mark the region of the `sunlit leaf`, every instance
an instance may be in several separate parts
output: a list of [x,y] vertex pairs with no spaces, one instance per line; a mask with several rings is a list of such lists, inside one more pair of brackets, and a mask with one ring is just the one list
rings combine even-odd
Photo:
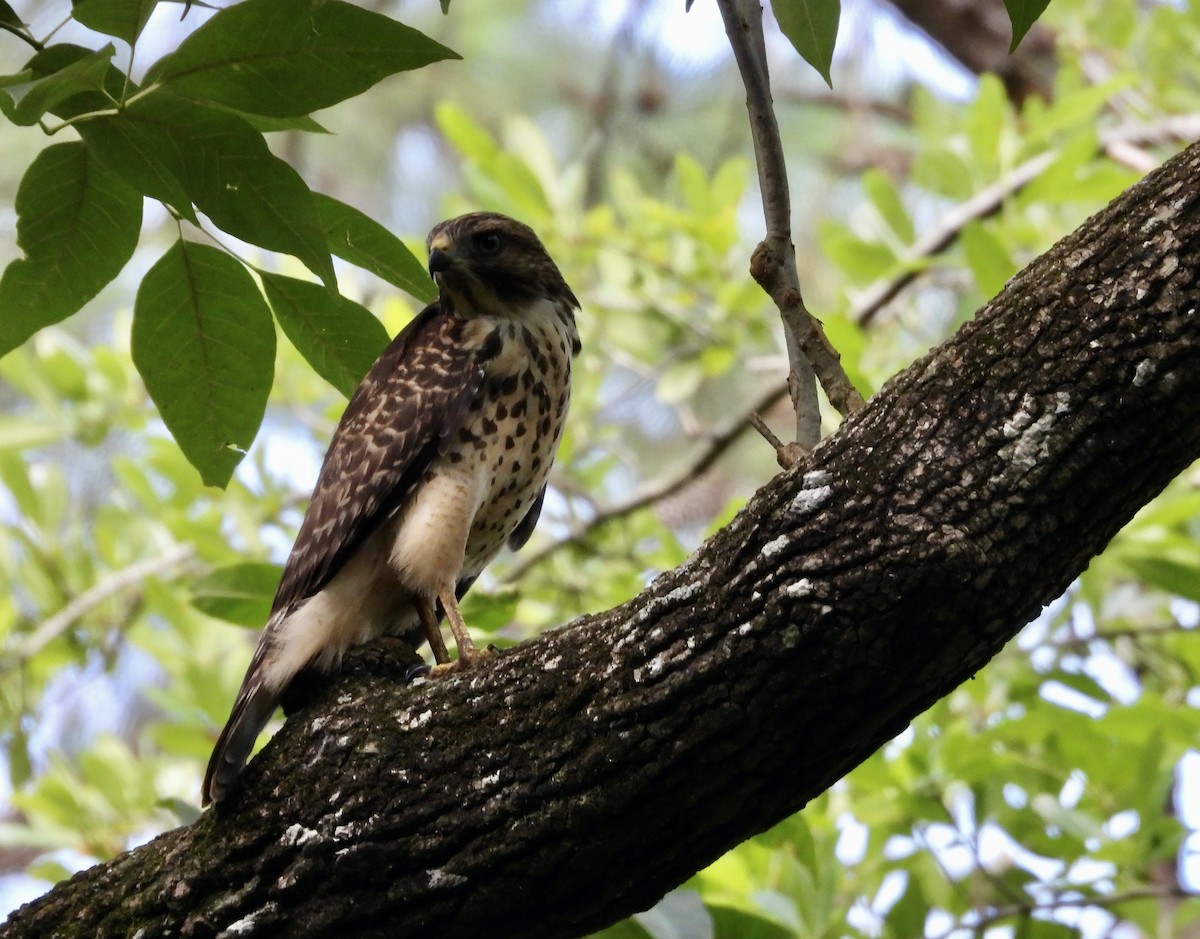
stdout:
[[54,145],[42,151],[26,171],[16,197],[17,241],[26,257],[12,261],[0,277],[0,356],[19,345],[40,328],[59,321],[77,311],[119,273],[134,252],[141,227],[141,197],[89,154],[82,144],[73,142]]
[[244,562],[216,569],[193,583],[191,601],[193,606],[206,614],[247,628],[260,629],[266,622],[281,575],[280,565],[260,562]]
[[1148,584],[1175,595],[1200,602],[1200,560],[1190,564],[1164,557],[1147,556],[1143,557],[1123,557],[1123,564]]
[[388,333],[380,321],[361,305],[310,282],[271,273],[261,273],[261,277],[268,300],[285,335],[316,371],[347,397],[351,395],[370,367],[389,342]]
[[220,11],[150,69],[144,83],[158,82],[177,93],[200,100],[209,100],[244,111],[278,117],[305,115],[359,94],[390,74],[459,56],[421,33],[379,13],[337,0],[243,0]]
[[218,249],[179,240],[146,274],[136,297],[132,337],[132,356],[162,419],[206,484],[224,487],[252,442],[261,422],[272,381],[276,336],[268,306],[250,274],[240,263]]
[[981,292],[987,298],[997,294],[1012,275],[1017,271],[1018,267],[999,238],[981,223],[973,222],[964,226],[960,236],[966,259]]
[[892,180],[880,170],[872,169],[863,174],[862,185],[876,210],[894,234],[904,243],[910,243],[915,237],[913,223]]

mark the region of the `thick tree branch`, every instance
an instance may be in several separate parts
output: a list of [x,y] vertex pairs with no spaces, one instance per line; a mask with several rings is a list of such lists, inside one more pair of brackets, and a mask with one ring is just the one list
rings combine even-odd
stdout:
[[809,450],[820,440],[820,417],[813,376],[820,381],[832,405],[844,415],[862,406],[862,399],[841,366],[838,353],[829,342],[819,321],[809,313],[802,298],[791,234],[791,208],[785,158],[771,96],[760,0],[718,0],[728,37],[746,90],[749,117],[767,232],[752,256],[750,273],[777,305],[784,323],[790,369],[788,383],[797,417],[796,441]]
[[1196,145],[1136,186],[1019,275],[955,337],[896,377],[798,466],[768,483],[730,525],[631,602],[519,646],[474,672],[416,687],[402,686],[403,662],[344,674],[292,719],[248,768],[240,787],[222,809],[69,881],[16,913],[0,935],[15,937],[306,936],[576,936],[644,907],[728,848],[797,810],[901,730],[910,719],[982,667],[1046,602],[1060,594],[1130,516],[1200,454],[1200,147]]

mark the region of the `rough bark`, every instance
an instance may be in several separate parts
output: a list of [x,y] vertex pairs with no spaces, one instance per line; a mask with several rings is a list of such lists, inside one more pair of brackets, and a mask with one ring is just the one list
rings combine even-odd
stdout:
[[1017,277],[956,336],[900,374],[798,467],[768,483],[727,528],[631,602],[506,652],[475,673],[410,687],[395,679],[404,663],[376,664],[345,674],[290,720],[244,775],[242,788],[220,810],[71,880],[14,914],[3,936],[546,936],[577,936],[646,906],[734,844],[793,813],[901,730],[912,717],[974,673],[1047,602],[1059,594],[1129,517],[1200,453],[1200,150],[1195,146],[1140,183]]

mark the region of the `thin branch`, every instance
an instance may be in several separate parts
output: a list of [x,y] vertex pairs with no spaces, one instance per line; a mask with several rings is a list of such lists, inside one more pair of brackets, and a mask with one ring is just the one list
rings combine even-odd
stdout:
[[1141,888],[1113,894],[1080,894],[1076,896],[1058,896],[1049,900],[1024,903],[997,909],[969,923],[961,920],[935,938],[946,939],[959,930],[969,928],[979,932],[1003,920],[1017,917],[1026,918],[1038,912],[1049,912],[1066,908],[1095,908],[1108,909],[1125,903],[1146,900],[1191,899],[1195,896],[1179,885],[1159,888]]
[[1090,635],[1073,635],[1059,639],[1048,640],[1044,645],[1062,651],[1071,651],[1088,647],[1095,642],[1111,642],[1123,639],[1128,639],[1136,641],[1159,636],[1183,633],[1197,633],[1198,629],[1176,622],[1155,624],[1145,626],[1096,631]]
[[941,253],[956,241],[967,224],[988,217],[998,212],[1008,198],[1017,193],[1053,164],[1057,156],[1055,151],[1047,151],[1021,164],[999,180],[983,189],[947,213],[936,227],[914,242],[900,259],[905,269],[893,277],[877,281],[869,286],[859,297],[850,310],[850,318],[862,325],[868,325],[890,301],[917,279],[924,268],[915,266],[920,262]]
[[600,511],[565,537],[549,544],[538,550],[523,555],[506,573],[501,582],[508,583],[517,581],[530,570],[566,547],[584,545],[598,529],[673,496],[703,476],[752,426],[752,416],[770,409],[788,394],[787,386],[777,385],[769,390],[740,417],[731,423],[728,427],[711,438],[707,447],[683,470],[667,478],[651,483],[626,501],[614,504]]
[[0,30],[8,31],[22,40],[39,52],[45,48],[44,44],[32,36],[25,27],[8,22],[0,21]]
[[17,655],[20,661],[29,660],[94,608],[117,594],[138,585],[147,580],[180,569],[196,558],[195,546],[188,544],[176,544],[160,556],[141,560],[117,571],[70,600],[64,607],[38,625],[23,643]]
[[718,0],[728,37],[746,90],[747,104],[767,232],[753,254],[750,267],[751,275],[776,303],[784,323],[790,367],[789,389],[797,416],[797,442],[812,449],[820,439],[820,418],[814,378],[819,379],[831,403],[843,415],[857,409],[864,402],[841,366],[839,356],[826,337],[820,323],[809,313],[802,299],[791,235],[791,209],[784,153],[771,96],[760,5],[758,0]]
[[[1049,168],[1059,155],[1057,150],[1048,150],[1023,163],[946,214],[937,226],[912,244],[901,258],[904,270],[894,276],[874,282],[857,298],[848,315],[861,325],[867,325],[893,300],[928,268],[920,263],[940,254],[956,242],[967,224],[995,215],[1009,198],[1013,197]],[[1190,141],[1200,137],[1200,114],[1176,115],[1150,124],[1126,124],[1101,132],[1099,147],[1113,159],[1138,171],[1144,171],[1146,160],[1152,160],[1155,167],[1159,162],[1140,150],[1140,145],[1159,145],[1177,140]]]

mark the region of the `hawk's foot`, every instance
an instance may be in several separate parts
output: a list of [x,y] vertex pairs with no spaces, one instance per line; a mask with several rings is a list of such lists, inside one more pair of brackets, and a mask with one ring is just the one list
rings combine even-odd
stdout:
[[478,667],[491,658],[497,650],[492,646],[481,649],[473,645],[467,648],[460,648],[458,658],[454,661],[447,663],[434,665],[423,677],[430,679],[435,679],[457,672],[470,670]]

